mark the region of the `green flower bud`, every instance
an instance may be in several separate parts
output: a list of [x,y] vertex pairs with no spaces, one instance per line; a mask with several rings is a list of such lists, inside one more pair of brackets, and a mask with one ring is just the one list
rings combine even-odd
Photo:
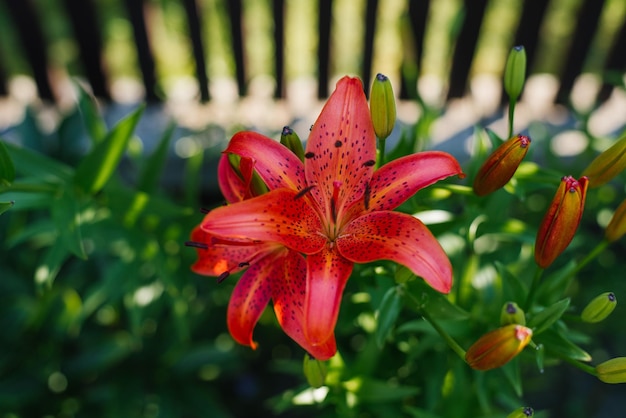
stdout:
[[314,358],[307,354],[305,354],[303,364],[303,371],[308,383],[314,388],[318,388],[324,385],[327,373],[326,363],[318,360]]
[[376,136],[380,139],[386,139],[392,131],[396,120],[396,111],[395,98],[390,80],[385,76],[378,73],[372,85],[370,101],[370,109],[371,117]]
[[285,126],[281,133],[280,143],[288,148],[302,161],[304,161],[304,150],[302,142],[297,134],[289,127]]
[[597,376],[602,382],[611,384],[622,383],[626,383],[626,357],[618,357],[606,361],[596,366],[596,370]]
[[614,144],[595,158],[584,171],[583,176],[589,177],[589,187],[597,187],[606,183],[623,171],[626,167],[626,133]]
[[609,242],[613,242],[619,239],[626,234],[626,198],[615,211],[609,223],[606,228],[605,233],[605,237]]
[[520,407],[508,415],[507,418],[529,418],[534,416],[534,412],[533,408],[529,407]]
[[614,292],[606,292],[597,296],[585,307],[581,315],[581,319],[585,322],[592,323],[600,322],[610,315],[615,308],[617,303],[617,302]]
[[523,46],[516,46],[511,49],[506,63],[504,75],[504,88],[511,101],[516,101],[519,97],[522,91],[524,85],[526,74],[526,53]]
[[515,324],[525,325],[526,323],[524,311],[514,302],[506,302],[501,311],[500,324],[504,326],[504,325]]

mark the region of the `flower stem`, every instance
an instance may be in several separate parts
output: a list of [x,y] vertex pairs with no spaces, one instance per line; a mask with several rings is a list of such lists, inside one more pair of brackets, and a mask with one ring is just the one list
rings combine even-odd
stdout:
[[569,275],[575,275],[592,260],[596,257],[603,251],[607,248],[610,243],[607,239],[603,239],[599,244],[580,261],[576,267]]
[[427,310],[424,304],[409,292],[405,292],[408,297],[414,302],[420,313],[425,320],[431,324],[431,325],[439,334],[446,342],[449,346],[461,359],[465,360],[466,351],[444,330],[432,317]]
[[535,295],[537,290],[539,286],[541,277],[544,270],[543,268],[538,267],[533,278],[529,292],[523,307],[524,311],[528,312],[530,309],[534,300]]
[[508,137],[506,138],[511,138],[513,134],[514,117],[514,113],[516,102],[511,98],[509,101],[508,116],[508,120],[509,124],[508,128]]
[[559,356],[561,359],[569,363],[579,369],[593,376],[597,376],[597,372],[595,368],[594,367],[577,360],[572,359],[566,356]]
[[378,138],[379,150],[379,162],[378,167],[380,167],[384,165],[385,159],[385,152],[386,138]]

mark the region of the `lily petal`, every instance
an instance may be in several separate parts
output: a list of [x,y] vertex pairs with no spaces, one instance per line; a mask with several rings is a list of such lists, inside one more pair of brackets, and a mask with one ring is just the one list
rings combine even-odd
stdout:
[[359,79],[344,77],[337,84],[336,89],[330,96],[313,127],[307,142],[305,157],[307,160],[305,165],[307,184],[316,186],[311,192],[325,213],[327,219],[340,217],[344,207],[363,196],[365,186],[370,180],[376,155],[376,139],[362,85]]
[[300,254],[291,251],[288,256],[281,261],[284,271],[280,274],[280,280],[272,280],[272,297],[274,304],[274,308],[278,321],[285,332],[289,336],[301,346],[312,356],[320,360],[325,360],[333,356],[336,351],[336,343],[332,332],[328,339],[320,344],[311,344],[305,336],[305,327],[303,299],[306,292],[306,280],[307,268],[305,260]]
[[278,142],[256,132],[245,131],[235,134],[224,152],[237,154],[242,157],[249,158],[254,162],[254,167],[259,175],[267,185],[270,190],[281,188],[289,188],[297,191],[301,190],[306,186],[305,182],[304,169],[303,164],[295,154],[287,148]]
[[227,202],[232,203],[243,200],[248,197],[247,192],[249,181],[246,183],[237,174],[231,165],[226,154],[222,154],[218,163],[218,184],[221,192]]
[[370,185],[370,191],[369,202],[365,202],[370,211],[391,210],[399,206],[419,190],[449,176],[456,175],[462,175],[462,170],[456,159],[450,154],[439,151],[427,151],[406,156],[387,163],[374,173]]
[[234,339],[240,344],[247,345],[255,349],[257,345],[252,338],[253,329],[268,303],[271,297],[271,278],[281,277],[281,263],[286,254],[286,250],[267,256],[250,266],[237,283],[229,301],[227,316],[227,323],[229,331]]
[[307,256],[306,290],[304,308],[304,331],[306,340],[313,346],[324,345],[332,337],[340,308],[342,293],[353,268],[353,263],[347,260],[339,254],[335,248],[324,247],[320,252]]
[[443,293],[448,293],[452,286],[452,269],[451,264],[447,256],[436,239],[422,222],[412,216],[398,212],[384,211],[377,211],[359,217],[346,226],[336,243],[339,253],[352,262],[364,263],[382,259],[391,260],[406,266],[414,273],[424,279],[431,287]]
[[206,215],[201,224],[201,228],[210,234],[225,238],[258,240],[280,243],[294,250],[307,254],[319,251],[327,240],[319,232],[321,224],[318,216],[305,199],[297,194],[294,190],[282,189],[277,189],[257,197],[215,209]]

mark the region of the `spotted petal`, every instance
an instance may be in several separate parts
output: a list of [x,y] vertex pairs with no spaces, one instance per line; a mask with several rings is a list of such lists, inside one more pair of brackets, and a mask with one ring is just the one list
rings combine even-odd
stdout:
[[287,148],[278,142],[256,132],[245,131],[235,134],[224,152],[227,153],[233,153],[243,157],[251,159],[254,163],[254,167],[258,173],[270,190],[281,188],[289,188],[298,191],[305,187],[304,169],[303,164],[295,154]]
[[392,161],[386,164],[374,173],[370,185],[370,195],[367,203],[370,211],[391,210],[399,206],[419,190],[449,176],[462,174],[462,170],[456,159],[449,154],[439,151],[427,151],[406,156]]
[[232,203],[243,200],[249,196],[248,188],[250,179],[246,182],[235,172],[230,163],[226,154],[222,154],[218,164],[218,181],[220,190],[227,202]]
[[271,280],[281,277],[282,270],[281,265],[287,254],[287,249],[277,253],[270,254],[249,267],[239,280],[230,299],[227,314],[227,325],[232,336],[238,343],[250,346],[254,349],[257,345],[252,338],[253,329],[268,303],[271,297]]
[[337,350],[333,333],[322,343],[312,344],[305,336],[305,330],[306,326],[304,310],[304,300],[306,293],[306,280],[307,268],[304,257],[294,252],[280,262],[284,270],[280,276],[280,280],[272,280],[272,298],[274,302],[274,308],[278,321],[285,332],[289,336],[301,346],[312,356],[320,360],[325,360],[333,356]]
[[[330,219],[333,213],[340,217],[344,207],[363,196],[365,185],[371,178],[375,156],[376,139],[361,81],[355,78],[344,77],[337,84],[336,89],[331,95],[314,125],[307,141],[305,170],[308,184],[317,186],[311,192],[325,212],[325,216]],[[339,192],[332,204],[335,190]]]
[[307,266],[306,289],[304,307],[304,331],[306,339],[312,346],[323,345],[332,338],[339,311],[343,290],[352,271],[353,263],[345,259],[333,248],[324,247],[321,251],[307,257]]
[[275,251],[282,246],[279,244],[268,242],[254,243],[250,241],[230,242],[226,242],[203,231],[200,227],[196,227],[192,232],[191,237],[192,242],[206,245],[208,248],[197,248],[198,259],[191,267],[194,272],[202,275],[219,277],[226,273],[235,273],[241,270],[267,254]]
[[319,251],[327,239],[318,233],[321,225],[319,218],[304,198],[298,196],[295,191],[286,189],[277,189],[257,197],[215,209],[205,216],[201,224],[201,228],[208,233],[225,238],[246,239],[280,243],[294,250],[307,254]]
[[391,260],[406,266],[440,292],[448,293],[452,285],[452,270],[450,261],[438,242],[425,225],[417,219],[409,215],[397,212],[385,211],[377,211],[359,217],[346,226],[336,245],[340,254],[352,262],[365,263],[382,259]]

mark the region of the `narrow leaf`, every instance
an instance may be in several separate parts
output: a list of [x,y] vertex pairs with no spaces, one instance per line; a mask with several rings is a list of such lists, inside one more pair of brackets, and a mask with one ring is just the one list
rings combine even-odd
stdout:
[[548,307],[547,307],[537,314],[532,316],[528,323],[528,327],[533,329],[533,332],[535,336],[546,330],[555,322],[560,318],[569,306],[570,302],[570,298],[565,298]]
[[50,289],[61,267],[68,257],[69,254],[64,245],[53,244],[48,250],[44,256],[43,263],[36,268],[34,280],[37,288],[41,290],[46,289]]
[[80,83],[76,83],[79,94],[78,101],[78,109],[81,114],[83,122],[89,136],[95,144],[99,143],[106,138],[106,125],[98,110],[95,100],[90,93],[86,91]]
[[17,172],[24,175],[38,178],[46,183],[64,181],[71,179],[73,173],[71,168],[48,157],[40,153],[27,148],[21,147],[7,143],[5,146],[16,168]]
[[561,333],[553,330],[548,330],[536,338],[536,342],[542,344],[547,352],[555,354],[569,359],[587,362],[591,361],[592,359],[591,355],[571,341]]
[[116,169],[130,140],[143,111],[143,107],[140,107],[117,124],[109,133],[105,139],[94,147],[77,168],[75,176],[75,183],[86,192],[93,195],[102,189]]
[[9,201],[11,202],[0,202],[0,214],[2,214],[8,210],[14,205],[14,201]]
[[171,137],[175,127],[174,123],[170,123],[161,138],[157,147],[147,160],[138,183],[138,189],[143,192],[150,193],[155,190],[158,184],[160,174],[165,164],[167,158],[169,147]]
[[4,184],[8,186],[12,183],[15,177],[15,168],[7,150],[2,140],[0,138],[0,185]]
[[377,344],[379,348],[382,348],[386,339],[389,335],[394,327],[402,307],[402,299],[398,287],[394,286],[387,291],[384,296],[378,309],[377,322],[377,326],[375,334]]
[[64,245],[69,252],[82,259],[87,259],[87,255],[83,243],[81,229],[80,213],[77,198],[74,194],[66,189],[64,193],[53,201],[51,210],[53,220],[58,230],[60,240],[60,244]]

